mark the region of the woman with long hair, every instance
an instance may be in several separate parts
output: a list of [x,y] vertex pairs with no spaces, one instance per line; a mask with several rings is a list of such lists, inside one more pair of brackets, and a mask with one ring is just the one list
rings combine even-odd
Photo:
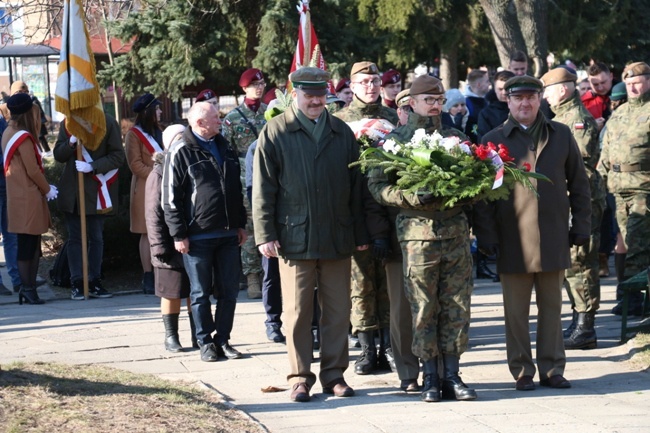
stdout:
[[41,251],[41,235],[49,229],[51,222],[47,200],[55,199],[58,192],[54,185],[49,185],[46,179],[38,145],[38,133],[40,129],[40,120],[35,119],[31,112],[33,104],[31,96],[24,93],[17,93],[8,99],[7,106],[12,116],[2,137],[2,145],[7,188],[7,203],[8,231],[17,234],[17,261],[22,287],[19,293],[19,303],[43,304],[36,291],[36,280]]
[[151,260],[150,248],[145,220],[145,187],[146,181],[153,168],[153,155],[158,152],[162,152],[162,133],[159,123],[162,112],[160,107],[161,103],[151,93],[145,93],[133,104],[133,110],[136,114],[135,126],[127,132],[125,139],[125,149],[128,166],[133,174],[131,186],[130,203],[130,231],[141,235],[139,245],[139,251],[143,270],[142,289],[145,294],[154,294],[154,275]]

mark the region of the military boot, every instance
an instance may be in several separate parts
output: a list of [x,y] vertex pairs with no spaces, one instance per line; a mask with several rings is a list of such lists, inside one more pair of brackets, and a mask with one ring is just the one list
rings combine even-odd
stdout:
[[423,383],[421,396],[421,400],[428,402],[439,402],[440,400],[439,378],[438,371],[438,357],[434,357],[433,359],[422,362],[423,366]]
[[355,364],[354,370],[356,374],[363,375],[371,373],[377,369],[377,355],[374,340],[374,331],[366,331],[364,332],[358,332],[358,338],[361,345],[361,353]]
[[487,257],[482,253],[479,250],[476,254],[476,263],[477,267],[476,278],[479,279],[492,279],[493,282],[499,282],[500,280],[499,276],[490,269],[487,264]]
[[167,351],[174,352],[180,352],[184,350],[179,340],[178,328],[179,318],[179,313],[174,314],[163,314],[162,317],[165,329],[165,337],[164,346]]
[[572,334],[576,327],[578,318],[578,314],[574,307],[572,311],[572,320],[570,324],[567,328],[567,329],[563,331],[563,338],[565,339],[569,338]]
[[390,332],[389,328],[383,328],[379,330],[379,337],[380,335],[379,344],[378,359],[377,364],[378,368],[386,370],[389,369],[393,372],[396,372],[395,358],[392,349],[390,337]]
[[443,399],[454,400],[475,400],[477,395],[474,389],[470,388],[463,382],[459,376],[459,355],[443,354],[444,374],[441,389]]
[[578,313],[578,318],[576,327],[573,332],[569,337],[564,339],[564,345],[566,350],[579,349],[595,349],[597,346],[597,336],[594,327],[595,313],[591,312],[589,313]]
[[607,253],[599,253],[599,277],[609,277],[610,273],[608,261],[608,257]]
[[261,282],[260,274],[256,273],[251,273],[247,275],[247,294],[249,299],[262,299]]

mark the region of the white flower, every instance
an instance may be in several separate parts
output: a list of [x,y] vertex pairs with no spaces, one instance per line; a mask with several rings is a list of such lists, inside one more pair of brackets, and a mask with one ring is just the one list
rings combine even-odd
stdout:
[[458,137],[454,136],[450,136],[450,137],[441,138],[440,140],[440,144],[443,148],[449,152],[455,147],[459,145],[460,141]]
[[472,152],[472,151],[469,145],[465,143],[461,143],[457,146],[464,152],[469,155],[473,155]]
[[387,140],[383,143],[383,149],[388,152],[390,152],[394,154],[396,154],[401,150],[401,146],[391,139]]
[[427,135],[425,130],[422,128],[415,130],[414,134],[409,143],[406,144],[407,147],[413,148],[417,148],[422,147],[423,143],[426,146]]

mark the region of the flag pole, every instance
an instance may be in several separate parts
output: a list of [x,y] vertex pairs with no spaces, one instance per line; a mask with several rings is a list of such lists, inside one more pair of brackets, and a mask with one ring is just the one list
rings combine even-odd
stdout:
[[[78,171],[77,174],[78,178],[79,206],[79,213],[81,233],[82,261],[83,288],[84,292],[84,296],[87,301],[89,299],[88,262],[86,216],[85,193],[85,186],[84,179],[85,173]],[[77,146],[76,157],[77,161],[84,161],[82,150],[83,143],[80,140]]]

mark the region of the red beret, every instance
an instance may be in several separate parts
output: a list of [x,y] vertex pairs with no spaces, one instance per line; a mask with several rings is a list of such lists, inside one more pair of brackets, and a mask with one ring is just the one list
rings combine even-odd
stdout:
[[204,89],[198,94],[196,98],[196,102],[206,101],[213,98],[217,98],[216,94],[213,90],[209,89]]
[[260,69],[252,68],[246,70],[241,76],[239,82],[239,87],[245,87],[249,86],[251,82],[255,81],[264,80],[264,77]]
[[342,91],[345,88],[349,88],[349,87],[351,80],[348,78],[341,78],[337,84],[335,90],[337,93]]
[[401,81],[401,77],[400,73],[396,70],[395,69],[391,69],[383,73],[382,78],[382,87],[387,86],[385,85],[397,83]]
[[262,98],[262,103],[266,104],[267,105],[272,101],[276,99],[276,93],[277,87],[274,87],[267,91]]

